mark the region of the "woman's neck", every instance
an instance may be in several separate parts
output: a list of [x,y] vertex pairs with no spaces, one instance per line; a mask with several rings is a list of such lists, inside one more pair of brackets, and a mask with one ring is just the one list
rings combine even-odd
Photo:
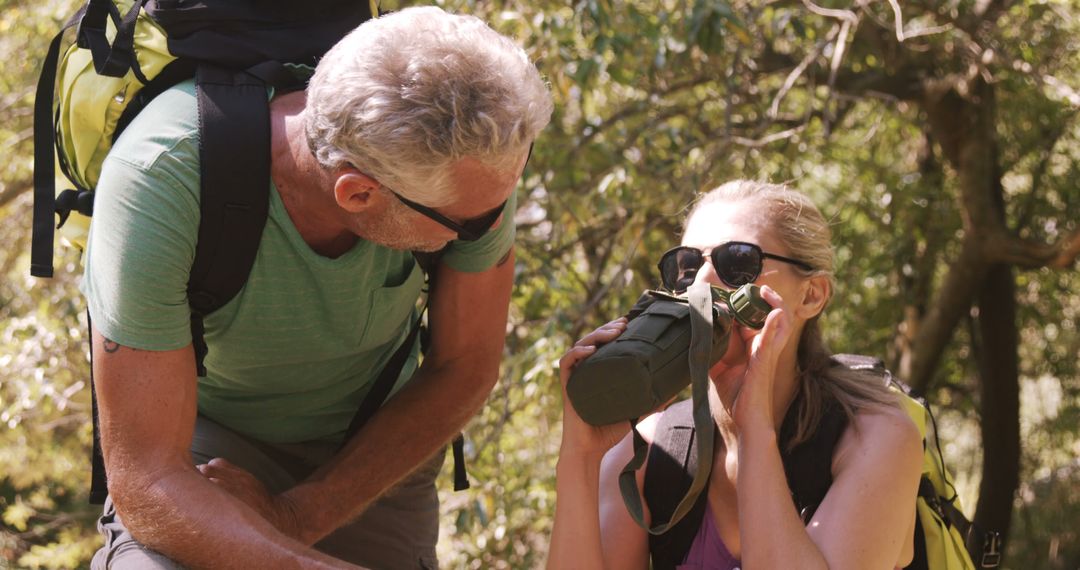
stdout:
[[[798,386],[797,341],[788,345],[779,357],[773,391],[772,410],[776,432],[779,433],[787,412],[795,398]],[[726,447],[733,451],[738,449],[739,433],[733,417],[734,406],[739,393],[743,387],[741,379],[726,385],[711,381],[709,392],[710,403],[713,417]]]

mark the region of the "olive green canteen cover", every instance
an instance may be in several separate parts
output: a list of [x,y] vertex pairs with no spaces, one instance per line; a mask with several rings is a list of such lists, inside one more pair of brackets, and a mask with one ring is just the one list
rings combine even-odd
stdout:
[[[600,347],[597,352],[577,365],[568,381],[567,394],[581,419],[592,425],[603,425],[642,417],[654,411],[673,398],[690,383],[690,373],[686,357],[691,338],[689,307],[684,299],[648,290],[636,304],[625,332],[613,341]],[[709,363],[713,363],[725,354],[731,325],[731,316],[714,305],[712,356]]]

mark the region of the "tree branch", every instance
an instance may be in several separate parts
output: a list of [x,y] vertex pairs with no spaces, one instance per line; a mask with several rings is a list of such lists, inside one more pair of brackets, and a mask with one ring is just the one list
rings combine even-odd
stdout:
[[968,313],[987,268],[986,263],[982,260],[981,249],[970,236],[966,236],[962,243],[959,256],[949,263],[949,270],[940,289],[935,296],[925,316],[918,324],[916,330],[910,331],[913,340],[910,360],[902,362],[901,374],[918,393],[925,394],[932,383],[933,374],[959,320]]
[[681,90],[688,89],[704,84],[717,81],[717,77],[709,76],[699,76],[673,84],[662,90],[651,92],[648,98],[631,102],[604,119],[589,132],[583,135],[575,146],[575,153],[589,143],[597,136],[620,121],[641,113],[648,112],[655,109],[654,98],[661,98],[669,96]]
[[774,98],[767,114],[770,118],[774,118],[778,115],[780,102],[808,67],[821,53],[826,45],[837,37],[840,30],[840,25],[834,25],[825,39],[818,42],[815,46],[792,71],[786,78],[784,83]]
[[982,252],[987,262],[1010,264],[1029,269],[1044,267],[1065,268],[1073,264],[1080,253],[1080,228],[1063,237],[1052,244],[1043,243],[1022,239],[1009,234],[1003,230],[983,237],[982,244]]
[[19,196],[33,188],[32,180],[26,179],[19,180],[5,184],[2,190],[0,190],[0,208],[2,208]]
[[834,9],[829,9],[819,6],[808,0],[802,0],[807,9],[816,14],[827,17],[840,20],[848,23],[853,24],[858,22],[858,17],[852,10]]

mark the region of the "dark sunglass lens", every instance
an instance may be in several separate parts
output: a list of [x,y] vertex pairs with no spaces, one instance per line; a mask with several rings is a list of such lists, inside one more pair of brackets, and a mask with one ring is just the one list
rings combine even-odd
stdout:
[[738,243],[729,243],[714,249],[712,255],[713,262],[718,275],[726,284],[736,287],[755,281],[760,274],[762,264],[761,251],[756,247],[750,244]]
[[466,241],[475,241],[484,235],[491,229],[502,213],[506,202],[489,212],[479,217],[467,221],[462,224],[462,229],[465,231],[459,233],[459,239]]
[[674,292],[683,292],[693,283],[697,272],[703,264],[703,258],[701,252],[697,250],[687,248],[670,251],[661,259],[660,268],[662,282],[665,288]]

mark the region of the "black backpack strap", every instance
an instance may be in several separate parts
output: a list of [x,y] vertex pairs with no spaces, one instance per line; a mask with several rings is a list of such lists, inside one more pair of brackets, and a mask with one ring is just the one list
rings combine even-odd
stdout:
[[384,402],[397,380],[415,344],[426,307],[421,311],[409,334],[405,340],[395,351],[363,399],[347,429],[341,445],[342,447],[362,429]]
[[[692,413],[692,401],[688,400],[673,404],[661,414],[648,456],[644,482],[644,497],[649,507],[652,524],[669,521],[677,505],[690,487],[697,460],[695,431]],[[707,493],[702,493],[688,514],[666,533],[659,535],[649,534],[649,548],[653,569],[673,569],[682,562],[690,548],[699,528],[707,506]]]
[[817,428],[809,439],[788,450],[788,444],[796,433],[798,413],[803,404],[801,398],[797,398],[790,407],[783,421],[779,438],[781,455],[788,485],[797,510],[804,523],[809,523],[832,483],[832,474],[831,470],[833,451],[848,424],[847,416],[837,402],[829,401],[826,405]]
[[[188,286],[193,342],[199,376],[207,374],[203,362],[207,351],[203,333],[203,317],[231,300],[246,282],[256,255],[269,208],[270,170],[270,133],[269,110],[265,85],[251,76],[210,68],[199,68],[196,87],[200,120],[201,218],[196,253]],[[99,430],[91,362],[91,383],[93,406],[94,446],[92,460],[91,502],[101,504],[107,494],[107,478],[100,448]],[[169,82],[176,77],[169,74]]]
[[207,350],[203,334],[203,318],[227,303],[244,287],[253,265],[269,210],[270,174],[270,120],[266,86],[262,81],[248,74],[201,64],[196,73],[196,90],[198,105],[200,137],[201,210],[197,245],[188,285],[188,295],[192,313],[192,331],[199,376],[206,375],[204,360]]
[[91,463],[91,483],[89,495],[89,503],[99,505],[104,504],[108,493],[107,480],[100,439],[100,423],[93,372],[93,343],[92,328],[89,310],[87,310],[87,324],[90,353],[90,374],[92,417],[92,433],[93,437]]
[[60,51],[65,33],[82,18],[84,10],[79,10],[52,39],[44,61],[36,89],[34,109],[34,196],[31,255],[31,276],[51,278],[54,270],[53,261],[55,230],[56,193],[55,180],[55,120],[53,104]]
[[[367,423],[384,402],[400,374],[418,335],[421,341],[421,351],[426,353],[430,340],[427,327],[423,325],[423,314],[426,310],[426,304],[405,342],[399,347],[385,366],[358,408],[342,442],[342,448]],[[465,465],[464,446],[464,435],[460,432],[451,444],[454,461],[454,491],[460,491],[470,488]],[[414,257],[426,276],[426,290],[430,295],[435,279],[436,269],[446,249],[435,252],[413,252]]]
[[[111,0],[88,0],[85,15],[80,23],[77,42],[79,46],[90,50],[96,72],[100,75],[114,77],[124,77],[130,68],[142,84],[148,81],[139,68],[134,49],[134,40],[136,19],[146,0],[136,0],[125,14],[121,15],[115,3]],[[110,17],[117,31],[111,43],[107,35],[107,24]]]
[[[464,445],[464,433],[462,432],[452,441],[452,450],[454,462],[454,491],[461,491],[470,488],[470,483],[468,479],[465,462]],[[413,256],[424,272],[426,277],[425,291],[430,295],[434,285],[437,268],[448,247],[435,252],[426,252],[414,251]],[[421,342],[421,352],[426,354],[430,348],[430,331],[428,326],[421,326],[420,336]]]
[[460,491],[469,489],[471,485],[468,479],[465,462],[464,449],[464,433],[462,432],[452,441],[452,448],[454,463],[454,491]]

